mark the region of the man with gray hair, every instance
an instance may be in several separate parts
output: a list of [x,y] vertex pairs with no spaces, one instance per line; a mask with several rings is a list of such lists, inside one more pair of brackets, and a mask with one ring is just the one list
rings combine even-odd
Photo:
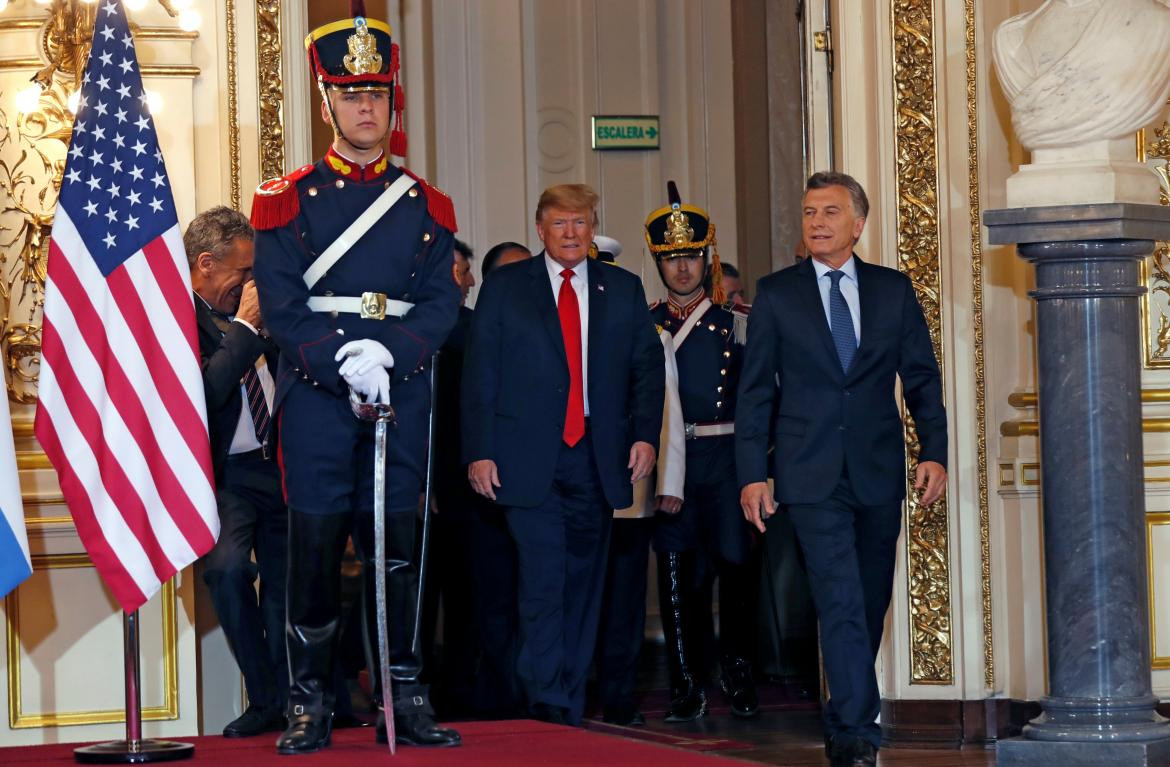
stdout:
[[[204,576],[219,620],[242,673],[249,702],[248,710],[224,728],[225,737],[245,737],[282,729],[288,682],[283,630],[287,550],[287,510],[282,495],[280,473],[275,458],[274,422],[270,419],[277,349],[264,333],[256,288],[252,280],[253,230],[245,215],[220,205],[196,216],[183,236],[193,290],[221,533],[215,546],[204,559]],[[253,585],[260,575],[259,598]]]

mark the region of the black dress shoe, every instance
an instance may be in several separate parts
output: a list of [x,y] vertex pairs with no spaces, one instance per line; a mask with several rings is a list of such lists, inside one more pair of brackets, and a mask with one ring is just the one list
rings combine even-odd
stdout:
[[830,761],[831,767],[874,767],[876,760],[877,748],[864,739],[840,736],[833,738],[830,751]]
[[542,703],[536,703],[531,706],[531,717],[537,720],[548,723],[560,725],[568,725],[566,712],[563,708]]
[[[396,744],[430,747],[453,747],[461,744],[461,736],[453,729],[440,727],[434,720],[434,713],[427,699],[424,688],[416,688],[416,695],[400,694],[395,700],[393,706]],[[388,740],[384,710],[380,710],[375,730],[376,742],[386,744]]]
[[294,704],[289,707],[288,726],[276,743],[278,753],[284,755],[306,754],[316,752],[330,744],[332,724],[332,712],[322,706],[314,706]]
[[866,740],[858,740],[855,745],[853,753],[852,767],[874,767],[876,764],[877,748]]
[[637,727],[645,726],[646,722],[644,715],[635,708],[611,708],[607,707],[603,709],[603,722],[620,726]]
[[723,664],[723,673],[721,683],[722,688],[730,703],[732,714],[740,718],[750,718],[758,715],[759,705],[758,698],[750,664],[742,658],[725,658]]
[[224,727],[223,733],[224,737],[233,738],[251,737],[267,732],[282,731],[285,727],[285,720],[282,712],[278,709],[268,709],[251,704],[242,715]]
[[693,721],[705,715],[707,711],[707,703],[704,691],[697,687],[692,686],[673,696],[664,720],[669,723],[683,723]]

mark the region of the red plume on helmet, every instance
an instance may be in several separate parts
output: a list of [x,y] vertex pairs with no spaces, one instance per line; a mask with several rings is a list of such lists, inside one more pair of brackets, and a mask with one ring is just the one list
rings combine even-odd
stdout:
[[360,16],[365,18],[366,14],[364,0],[350,0],[351,17],[356,17]]

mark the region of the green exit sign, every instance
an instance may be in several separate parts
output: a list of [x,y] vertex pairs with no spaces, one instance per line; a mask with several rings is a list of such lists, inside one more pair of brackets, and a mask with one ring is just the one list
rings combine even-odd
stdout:
[[608,116],[594,115],[592,119],[592,149],[597,150],[658,150],[660,145],[659,116]]

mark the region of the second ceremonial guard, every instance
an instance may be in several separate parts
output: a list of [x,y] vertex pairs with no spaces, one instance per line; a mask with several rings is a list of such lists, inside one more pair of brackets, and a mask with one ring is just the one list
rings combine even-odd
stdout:
[[[650,308],[654,321],[673,335],[686,440],[685,490],[679,514],[659,514],[654,543],[658,558],[659,597],[670,671],[671,701],[665,720],[684,723],[704,715],[707,706],[703,683],[706,673],[705,644],[711,606],[707,586],[713,576],[718,576],[722,686],[735,716],[750,717],[759,711],[749,658],[756,614],[750,564],[751,532],[741,516],[734,458],[735,395],[742,361],[747,309],[741,306],[725,307],[714,224],[705,210],[682,202],[674,182],[668,182],[668,205],[650,214],[645,223],[646,241],[669,296]],[[711,294],[703,287],[709,278]]]
[[[385,485],[387,605],[392,692],[379,689],[380,698],[392,696],[397,742],[415,745],[457,745],[459,734],[436,726],[421,675],[421,651],[417,637],[419,557],[415,555],[415,523],[425,476],[430,396],[427,371],[433,352],[443,343],[457,317],[461,291],[452,279],[454,212],[448,197],[390,161],[384,146],[398,156],[406,153],[401,128],[403,97],[397,78],[399,54],[386,23],[366,18],[361,2],[352,2],[352,16],[318,28],[305,40],[310,64],[322,96],[321,117],[333,127],[335,139],[324,159],[259,186],[251,215],[256,234],[255,277],[265,324],[282,350],[274,403],[281,423],[280,456],[289,509],[289,566],[286,634],[290,676],[288,728],[276,743],[281,754],[309,753],[330,744],[340,611],[340,566],[351,530],[371,574],[375,567],[373,537],[375,428],[351,411],[351,394],[368,403],[393,403],[398,425],[390,429]],[[378,739],[386,739],[386,724],[379,722]]]

